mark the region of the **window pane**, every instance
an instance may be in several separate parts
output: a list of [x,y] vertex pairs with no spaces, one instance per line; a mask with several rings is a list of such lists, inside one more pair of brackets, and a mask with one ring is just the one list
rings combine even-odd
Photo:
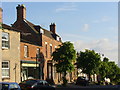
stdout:
[[47,56],[47,43],[46,45],[46,58]]
[[28,46],[26,44],[24,47],[24,57],[28,57],[29,53],[28,50]]
[[9,62],[2,62],[2,68],[9,68],[8,63]]
[[2,63],[2,77],[9,77],[9,61],[5,61],[3,62]]
[[9,43],[8,41],[7,41],[2,40],[2,47],[7,47],[8,49]]
[[9,69],[2,69],[2,76],[9,76]]
[[8,33],[2,32],[2,40],[4,40],[8,41]]

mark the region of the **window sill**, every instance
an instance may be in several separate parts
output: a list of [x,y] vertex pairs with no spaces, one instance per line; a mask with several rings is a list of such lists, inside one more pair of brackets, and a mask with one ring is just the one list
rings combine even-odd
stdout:
[[9,75],[8,77],[6,76],[5,76],[2,76],[2,79],[10,79]]
[[6,47],[2,47],[2,50],[8,50],[10,48]]

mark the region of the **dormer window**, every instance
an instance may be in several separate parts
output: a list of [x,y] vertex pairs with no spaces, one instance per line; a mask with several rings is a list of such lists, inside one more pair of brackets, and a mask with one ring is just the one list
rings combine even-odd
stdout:
[[42,29],[40,29],[40,33],[44,34],[44,30]]
[[58,36],[56,37],[57,41],[59,41],[59,37]]

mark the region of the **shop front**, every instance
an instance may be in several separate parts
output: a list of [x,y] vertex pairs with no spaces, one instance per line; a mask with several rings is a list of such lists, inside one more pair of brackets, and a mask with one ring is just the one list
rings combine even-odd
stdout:
[[27,79],[32,79],[30,78],[39,79],[40,77],[40,71],[41,73],[40,69],[41,71],[40,67],[40,63],[38,61],[36,64],[36,61],[27,61],[23,60],[22,62],[21,60],[21,81],[23,81]]

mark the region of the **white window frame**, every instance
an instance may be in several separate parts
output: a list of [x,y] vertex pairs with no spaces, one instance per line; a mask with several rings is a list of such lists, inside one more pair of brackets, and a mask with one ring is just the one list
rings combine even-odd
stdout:
[[[8,62],[8,68],[3,68],[3,64],[2,65],[2,78],[9,78],[10,76],[10,62],[8,61],[2,61],[2,63],[4,62]],[[8,70],[8,76],[3,76],[3,70]]]
[[37,54],[40,54],[40,48],[37,48]]
[[44,30],[42,29],[40,29],[40,33],[44,34]]
[[57,35],[57,41],[60,41],[60,39]]
[[[2,38],[2,45],[2,49],[8,49],[9,47],[9,33],[5,32],[2,32],[2,37],[4,36],[6,38]],[[8,45],[6,46],[6,42]],[[5,43],[3,44],[4,41]]]
[[28,46],[26,45],[24,45],[24,57],[26,58],[29,56],[28,53],[29,55],[28,50]]

